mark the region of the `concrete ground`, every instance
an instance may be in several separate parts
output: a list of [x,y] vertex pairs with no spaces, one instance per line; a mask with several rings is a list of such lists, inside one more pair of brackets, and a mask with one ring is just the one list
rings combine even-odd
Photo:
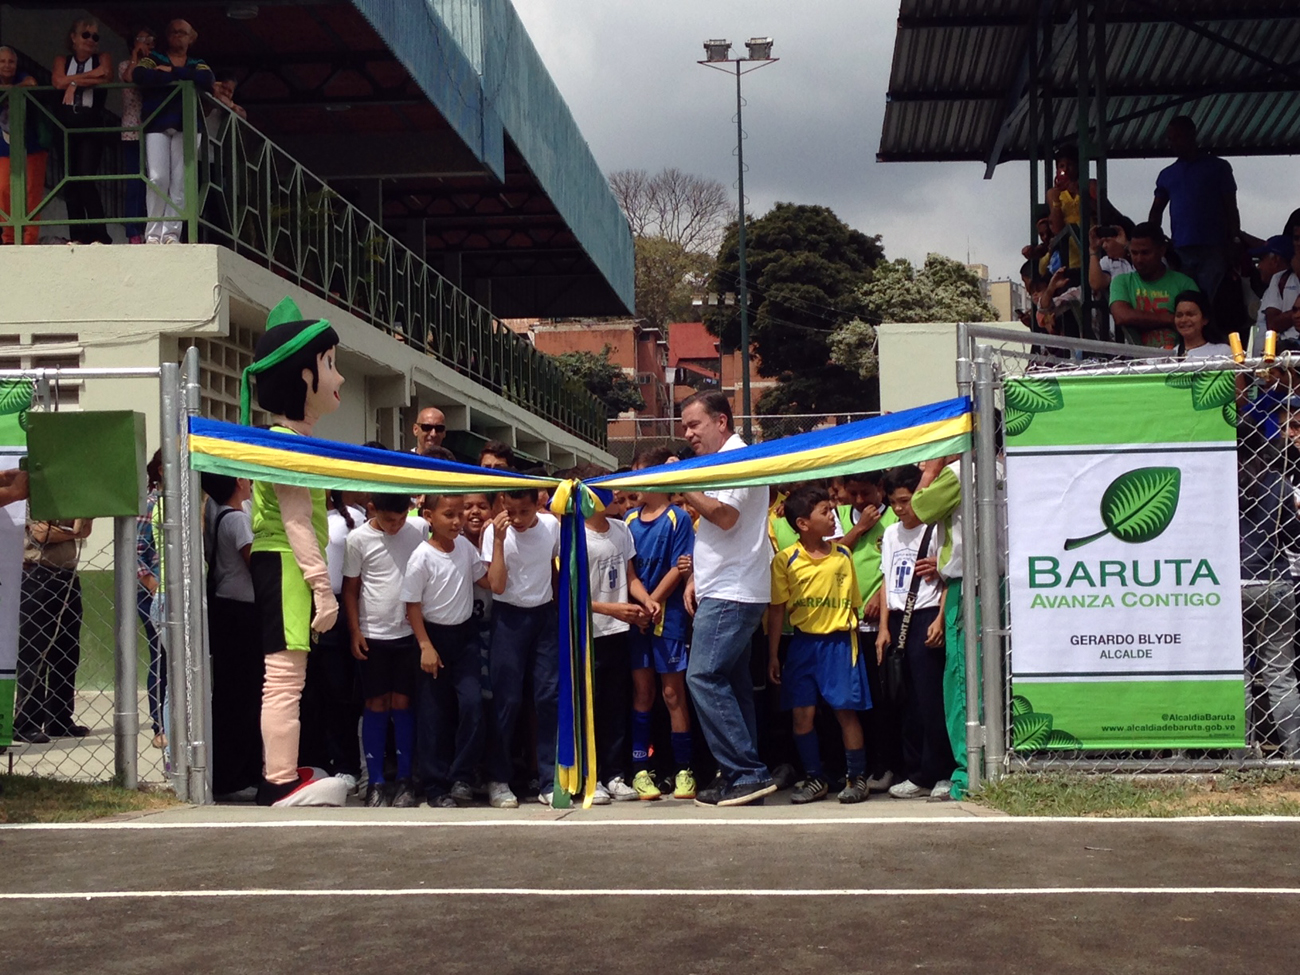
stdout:
[[765,807],[718,811],[681,803],[627,804],[570,813],[527,807],[516,811],[180,809],[126,821],[85,826],[0,828],[0,908],[7,922],[0,943],[0,973],[442,972],[846,972],[1153,973],[1294,972],[1295,909],[1300,901],[1300,820],[1016,820],[960,804],[875,800],[863,806]]

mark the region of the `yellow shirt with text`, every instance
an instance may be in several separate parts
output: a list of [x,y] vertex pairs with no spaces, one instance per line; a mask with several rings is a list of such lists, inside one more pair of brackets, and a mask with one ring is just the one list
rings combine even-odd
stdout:
[[821,557],[814,557],[797,541],[776,554],[772,562],[771,603],[786,605],[787,619],[793,627],[805,633],[826,634],[855,629],[858,624],[859,593],[851,551],[841,544],[833,544],[829,553]]

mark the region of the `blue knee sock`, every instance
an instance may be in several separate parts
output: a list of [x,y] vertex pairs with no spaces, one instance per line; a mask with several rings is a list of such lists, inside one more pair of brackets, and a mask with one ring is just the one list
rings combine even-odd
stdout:
[[389,715],[387,711],[380,712],[367,709],[363,711],[362,726],[362,742],[365,758],[368,780],[371,784],[380,785],[384,783],[384,763]]
[[865,749],[846,749],[846,755],[847,773],[849,777],[865,776],[866,772],[866,758]]
[[675,763],[679,769],[689,769],[692,764],[692,737],[690,732],[671,732],[671,745]]
[[396,753],[397,775],[398,779],[409,779],[412,774],[412,765],[414,745],[414,713],[408,709],[394,709],[389,713],[393,724]]
[[794,734],[794,740],[807,777],[822,777],[823,772],[817,737],[814,731],[804,734]]
[[632,717],[632,755],[634,768],[638,770],[646,767],[648,763],[652,716],[652,712],[634,710]]

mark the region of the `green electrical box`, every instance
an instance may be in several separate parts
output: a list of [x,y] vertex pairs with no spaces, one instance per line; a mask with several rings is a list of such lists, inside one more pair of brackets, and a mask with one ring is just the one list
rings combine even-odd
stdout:
[[27,469],[30,479],[30,517],[42,521],[82,518],[134,516],[143,513],[146,482],[145,415],[131,411],[57,412],[48,413],[32,411],[27,414]]

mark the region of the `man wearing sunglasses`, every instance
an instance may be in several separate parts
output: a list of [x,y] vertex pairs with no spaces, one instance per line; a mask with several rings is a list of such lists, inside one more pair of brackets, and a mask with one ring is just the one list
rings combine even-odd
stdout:
[[431,456],[442,444],[446,434],[446,419],[444,413],[435,407],[426,407],[420,411],[412,429],[416,444],[412,452],[425,456]]

